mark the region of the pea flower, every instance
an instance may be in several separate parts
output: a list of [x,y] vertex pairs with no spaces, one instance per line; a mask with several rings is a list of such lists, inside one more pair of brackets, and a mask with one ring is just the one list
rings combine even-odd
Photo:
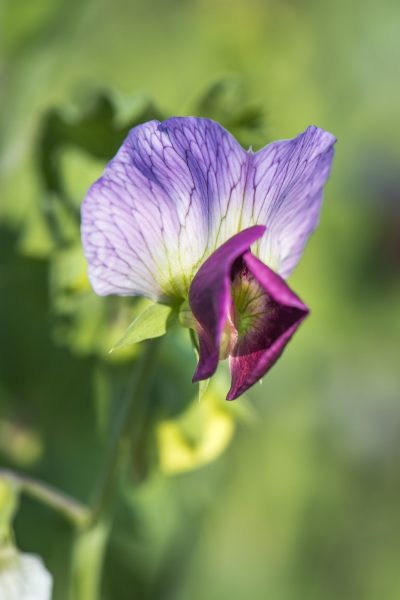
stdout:
[[324,186],[329,174],[335,139],[331,134],[313,126],[294,139],[274,142],[257,152],[247,151],[219,124],[206,118],[178,117],[161,122],[151,121],[132,129],[114,159],[108,164],[102,177],[92,185],[82,206],[82,239],[91,284],[97,294],[138,295],[166,304],[186,306],[199,341],[199,359],[193,381],[208,379],[215,372],[219,359],[230,357],[231,385],[227,399],[235,399],[262,377],[278,359],[287,343],[308,313],[308,309],[285,282],[300,258],[308,238],[317,225]]

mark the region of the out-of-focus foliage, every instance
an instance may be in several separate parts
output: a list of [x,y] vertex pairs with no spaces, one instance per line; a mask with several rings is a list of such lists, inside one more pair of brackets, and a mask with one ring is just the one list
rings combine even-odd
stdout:
[[[186,331],[172,330],[163,340],[146,402],[138,397],[132,435],[130,478],[121,483],[104,576],[105,600],[146,599],[243,599],[316,600],[396,598],[400,593],[398,558],[400,550],[399,492],[400,388],[399,363],[400,313],[399,81],[398,2],[290,0],[109,1],[105,0],[8,0],[0,6],[0,465],[28,471],[89,502],[113,422],[144,349],[140,344],[109,351],[144,308],[142,300],[96,297],[88,284],[79,233],[79,207],[87,188],[100,174],[130,128],[143,120],[181,114],[205,115],[219,120],[246,146],[258,148],[272,139],[293,136],[313,122],[333,132],[340,140],[320,225],[290,283],[311,307],[312,314],[265,381],[251,390],[248,399],[225,403],[226,371],[223,366],[200,400],[190,379],[196,362]],[[65,600],[71,557],[72,531],[58,516],[23,498],[16,520],[16,536],[22,550],[41,554],[54,577],[54,600]]]

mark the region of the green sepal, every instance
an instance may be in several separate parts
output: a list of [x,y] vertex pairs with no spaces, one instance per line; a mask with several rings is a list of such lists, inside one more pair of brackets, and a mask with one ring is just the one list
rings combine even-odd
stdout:
[[142,312],[129,326],[124,334],[115,345],[111,348],[110,352],[123,347],[141,342],[146,340],[163,336],[177,321],[177,315],[173,307],[156,303],[151,305]]
[[182,327],[190,329],[196,331],[198,327],[198,324],[192,312],[188,301],[186,300],[180,306],[178,315],[179,321]]
[[[180,324],[191,329],[189,329],[190,340],[196,360],[199,360],[199,343],[197,335],[193,326],[192,329],[190,323],[191,323],[190,319],[194,319],[194,318],[190,310],[188,311],[184,306],[184,310],[182,307],[179,313],[179,320]],[[208,388],[208,385],[212,379],[204,379],[201,381],[199,381],[199,402],[203,399]],[[190,314],[189,319],[186,319],[186,315]],[[185,316],[182,318],[182,314]]]

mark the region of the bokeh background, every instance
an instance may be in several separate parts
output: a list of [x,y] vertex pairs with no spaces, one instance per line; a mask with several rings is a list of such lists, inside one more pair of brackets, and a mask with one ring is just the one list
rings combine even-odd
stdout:
[[[40,477],[85,501],[90,501],[112,422],[128,377],[143,349],[135,347],[111,356],[107,352],[139,309],[136,301],[95,298],[87,283],[79,240],[79,206],[87,187],[111,157],[131,125],[156,116],[195,114],[216,117],[246,145],[257,147],[275,139],[293,137],[311,123],[332,131],[339,139],[320,224],[290,282],[313,311],[266,380],[234,403],[223,402],[228,380],[224,366],[200,404],[190,380],[195,360],[186,334],[175,332],[165,337],[147,402],[148,409],[133,445],[131,474],[121,487],[103,577],[103,599],[280,600],[371,600],[400,597],[400,154],[399,1],[241,0],[8,0],[0,6],[0,464]],[[54,599],[66,600],[74,534],[62,518],[31,500],[23,499],[14,526],[21,549],[41,554],[55,579]]]

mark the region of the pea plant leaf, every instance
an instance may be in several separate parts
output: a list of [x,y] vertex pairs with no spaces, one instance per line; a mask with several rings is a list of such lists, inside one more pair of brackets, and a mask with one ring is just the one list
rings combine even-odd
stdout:
[[69,242],[72,236],[65,231],[66,222],[74,229],[79,238],[79,203],[70,197],[67,182],[63,173],[61,157],[68,151],[77,151],[99,164],[107,162],[115,154],[131,128],[147,120],[164,118],[149,98],[138,95],[128,98],[110,91],[100,91],[90,90],[81,98],[71,105],[51,109],[43,116],[38,133],[37,168],[46,208],[44,212],[48,228],[58,245]]
[[110,352],[123,347],[141,342],[149,339],[163,336],[177,321],[177,317],[176,313],[172,307],[158,303],[154,303],[145,309],[129,326],[124,334],[115,345],[111,348]]
[[257,147],[262,147],[268,142],[267,125],[266,115],[261,105],[250,100],[243,80],[236,77],[226,77],[216,81],[204,91],[195,104],[195,114],[211,118],[219,122],[235,136],[244,147],[251,145]]

